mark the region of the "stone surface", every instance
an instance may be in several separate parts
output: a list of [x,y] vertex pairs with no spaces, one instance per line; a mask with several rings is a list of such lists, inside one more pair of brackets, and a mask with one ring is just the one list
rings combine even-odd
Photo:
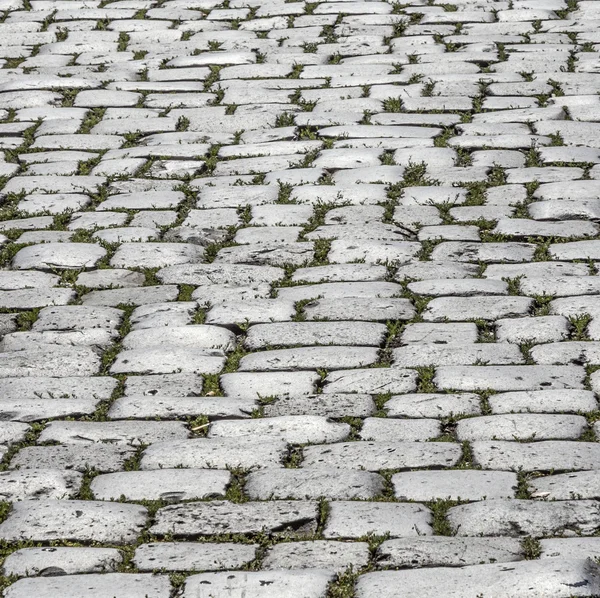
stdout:
[[351,538],[359,538],[369,534],[378,535],[389,534],[390,537],[408,537],[428,535],[432,534],[431,523],[431,512],[424,506],[417,504],[409,504],[378,502],[338,501],[331,504],[331,508],[324,531],[324,536],[328,539]]
[[306,598],[320,598],[325,595],[329,582],[334,579],[334,573],[328,570],[316,569],[310,569],[305,571],[224,572],[220,573],[208,573],[191,576],[186,580],[182,598],[190,598],[200,595],[206,591],[214,595],[229,593],[238,593],[242,595],[252,595],[258,598],[273,598],[285,596],[301,595]]
[[141,0],[0,0],[0,480],[0,531],[6,534],[4,594],[10,598],[243,598],[380,598],[402,596],[518,597],[599,595],[597,569],[584,559],[599,556],[597,523],[600,368],[600,33],[600,9],[590,0],[443,0],[344,2]]
[[[461,568],[439,568],[434,577],[428,569],[409,571],[392,571],[369,573],[359,579],[357,587],[357,597],[364,598],[377,595],[383,598],[395,598],[401,595],[408,597],[430,597],[439,596],[441,592],[452,598],[490,594],[515,596],[531,598],[541,592],[548,595],[570,597],[575,590],[575,596],[594,596],[600,586],[598,566],[590,560],[570,560],[550,565],[548,561],[528,561],[508,565],[504,563],[477,565]],[[402,588],[402,595],[397,589]]]
[[116,598],[167,598],[171,587],[168,577],[163,575],[156,576],[148,574],[107,573],[101,574],[53,577],[28,578],[17,581],[5,594],[10,598],[20,598],[33,595],[62,596],[66,598],[78,598],[87,594],[92,593],[97,596],[110,596]]
[[134,505],[93,501],[42,500],[15,503],[9,516],[0,526],[0,538],[9,541],[18,541],[29,538],[35,541],[45,542],[59,539],[83,542],[95,541],[108,543],[123,544],[131,542],[138,536],[146,522],[146,509],[138,505]]
[[518,561],[523,558],[520,542],[513,538],[477,538],[443,537],[436,536],[416,538],[400,538],[383,542],[377,551],[377,561],[381,567],[399,567],[403,568],[463,566],[498,562],[509,562]]

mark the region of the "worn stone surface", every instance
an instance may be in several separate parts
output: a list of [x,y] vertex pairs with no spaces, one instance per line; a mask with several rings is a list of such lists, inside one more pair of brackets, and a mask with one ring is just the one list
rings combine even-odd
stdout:
[[111,548],[69,547],[44,547],[42,548],[24,548],[11,553],[4,562],[4,571],[6,575],[30,576],[38,576],[62,575],[84,573],[102,573],[114,571],[122,561],[122,557],[117,549]]
[[475,538],[443,537],[435,536],[418,538],[400,538],[383,542],[377,551],[377,561],[380,566],[386,567],[416,568],[421,567],[460,566],[499,562],[507,562],[518,561],[523,558],[520,543],[516,538]]
[[[31,579],[5,579],[7,598],[242,598],[381,598],[403,596],[518,597],[599,595],[597,569],[582,559],[599,554],[596,539],[598,488],[600,361],[600,61],[600,13],[596,3],[584,0],[329,1],[107,0],[0,0],[0,502],[6,570]],[[374,552],[364,545],[369,534],[391,537]],[[543,540],[541,560],[528,560],[534,551],[527,537]],[[123,563],[110,552],[121,542]]]
[[502,596],[517,596],[525,598],[532,598],[540,593],[561,597],[578,596],[594,596],[600,586],[600,573],[597,566],[593,561],[584,559],[576,560],[571,559],[551,565],[547,560],[522,562],[508,565],[504,563],[477,565],[461,568],[441,568],[436,570],[434,577],[428,569],[408,571],[390,571],[370,573],[360,578],[357,585],[357,597],[368,598],[376,595],[385,598],[395,598],[400,596],[433,598],[443,592],[445,596],[455,598],[488,594]]

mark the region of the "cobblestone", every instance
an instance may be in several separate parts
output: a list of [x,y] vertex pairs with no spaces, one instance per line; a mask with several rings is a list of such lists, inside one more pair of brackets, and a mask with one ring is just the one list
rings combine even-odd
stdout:
[[586,0],[310,2],[220,1],[5,0],[0,25],[0,532],[0,594],[7,598],[154,598],[244,595],[268,598],[479,596],[516,597],[600,595],[597,565],[598,500],[600,343],[600,199],[598,7]]

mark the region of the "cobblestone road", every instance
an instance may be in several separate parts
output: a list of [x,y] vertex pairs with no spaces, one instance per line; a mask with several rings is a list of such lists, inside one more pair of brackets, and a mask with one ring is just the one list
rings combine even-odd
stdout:
[[0,0],[0,177],[0,590],[5,598],[527,598],[600,596],[600,411],[595,394],[600,388],[600,2],[585,0],[417,0],[409,4],[382,1],[178,0]]

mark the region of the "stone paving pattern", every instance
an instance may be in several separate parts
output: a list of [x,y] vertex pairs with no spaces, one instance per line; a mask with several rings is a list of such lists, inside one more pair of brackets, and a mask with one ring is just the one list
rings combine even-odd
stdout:
[[5,598],[515,598],[600,596],[600,305],[600,2],[587,0],[314,1],[254,0],[0,0],[0,590]]

